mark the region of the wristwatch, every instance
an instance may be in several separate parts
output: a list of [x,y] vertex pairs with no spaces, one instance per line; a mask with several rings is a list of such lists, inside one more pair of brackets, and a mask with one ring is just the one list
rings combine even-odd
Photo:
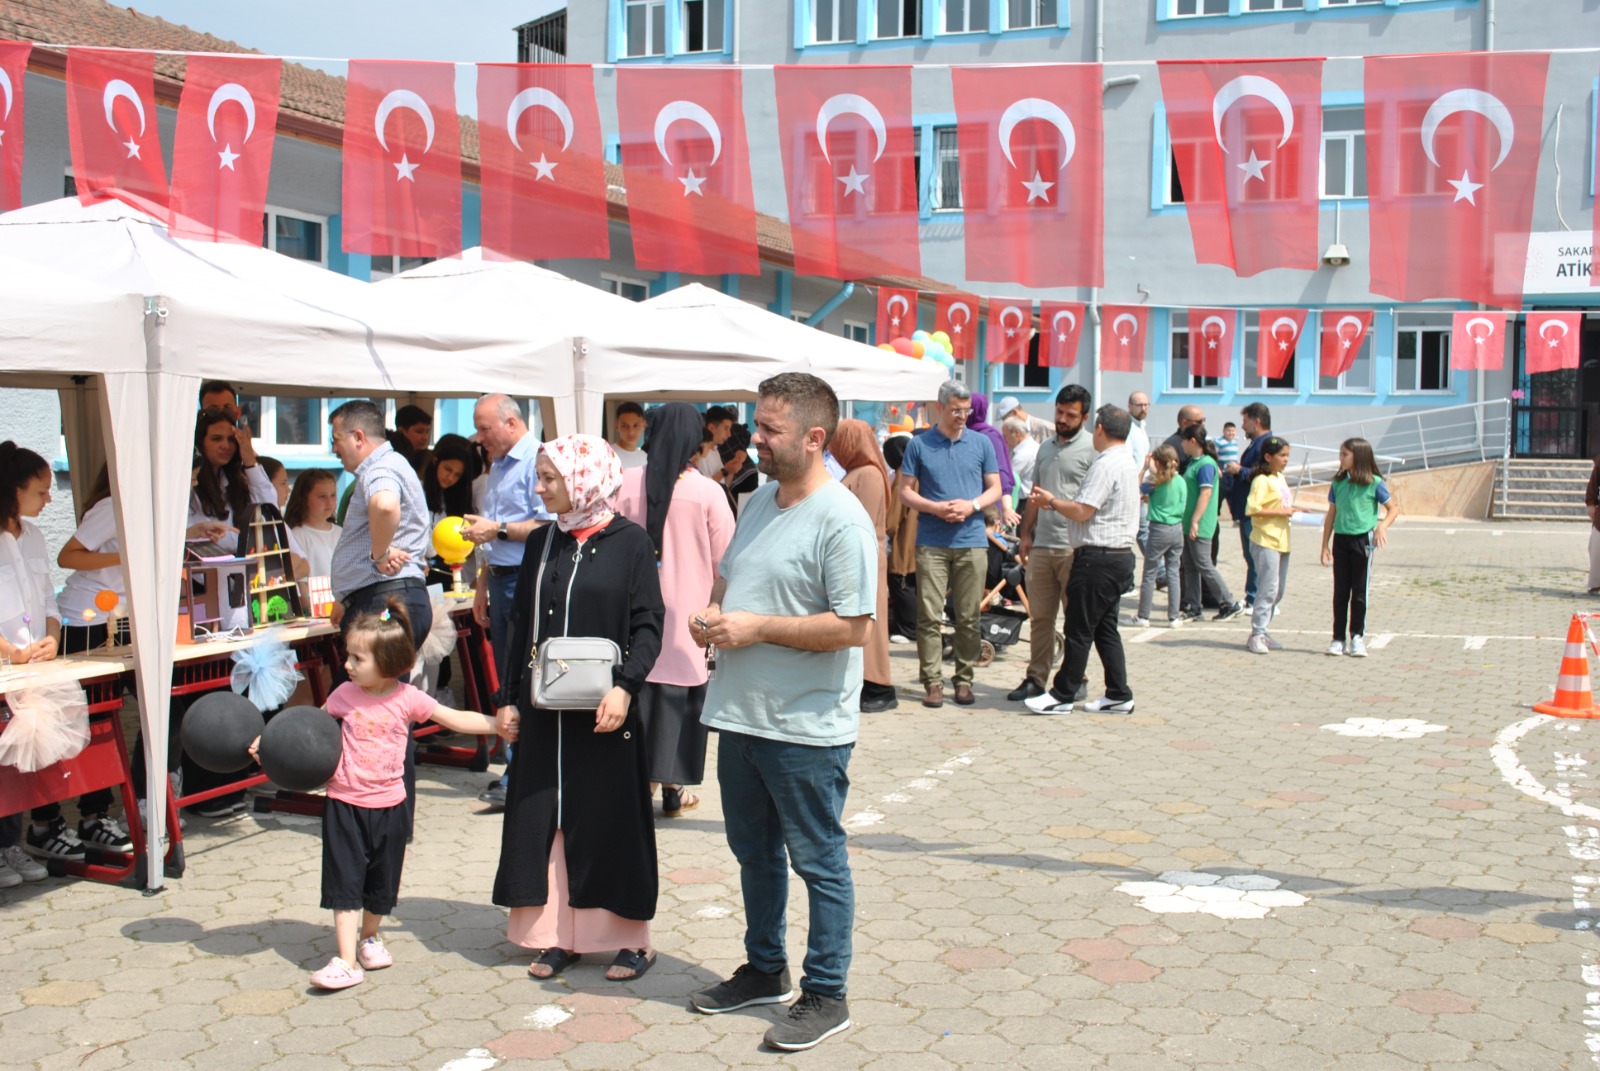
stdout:
[[981,513],[983,510],[979,499],[976,498],[971,501],[971,504],[975,513]]
[[499,541],[508,541],[509,537],[506,522],[500,522],[497,529],[496,538]]

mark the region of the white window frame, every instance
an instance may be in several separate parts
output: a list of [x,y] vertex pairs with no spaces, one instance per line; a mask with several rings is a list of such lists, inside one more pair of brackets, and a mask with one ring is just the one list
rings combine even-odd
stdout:
[[[370,280],[375,282],[390,278],[403,272],[433,262],[439,258],[427,257],[413,257],[394,255],[373,255],[371,259]],[[415,261],[418,263],[402,264],[407,261]]]
[[329,217],[281,208],[269,204],[265,208],[265,218],[263,240],[264,247],[276,252],[277,246],[276,220],[280,217],[319,225],[322,233],[320,244],[321,260],[317,261],[304,260],[305,263],[318,263],[326,269],[329,264]]
[[[1454,395],[1453,370],[1450,365],[1450,352],[1452,329],[1451,313],[1402,313],[1395,314],[1392,384],[1391,394],[1403,396],[1439,396]],[[1417,350],[1420,358],[1425,334],[1442,335],[1442,387],[1426,388],[1420,386],[1421,362],[1417,361],[1412,385],[1402,386],[1400,382],[1402,340],[1404,336],[1415,334]]]
[[[666,53],[665,28],[667,0],[623,0],[622,9],[623,23],[621,29],[619,44],[622,54],[627,58],[663,57]],[[645,50],[637,53],[629,51],[629,23],[633,9],[643,9],[645,17]],[[662,28],[662,40],[655,40],[655,19],[652,13],[656,9],[661,10]]]
[[[963,210],[959,163],[959,140],[956,126],[933,127],[929,205],[932,212],[959,212]],[[953,150],[949,156],[955,181],[955,204],[944,204],[946,189],[944,178],[944,164],[946,160],[942,155],[941,142],[948,139]]]
[[[637,301],[643,301],[649,297],[649,283],[641,279],[610,273],[601,273],[602,288],[616,296],[622,297]],[[636,299],[630,297],[622,292],[622,287],[639,287],[644,295]]]
[[1032,12],[1033,21],[1028,23],[1012,22],[1011,1],[1007,0],[1003,9],[1005,22],[1005,29],[1012,30],[1050,28],[1057,27],[1061,3],[1070,3],[1070,0],[1055,0],[1057,7],[1056,14],[1046,18],[1041,10],[1041,5],[1045,0],[1024,0],[1028,9]]
[[[1331,385],[1325,385],[1328,378],[1320,374],[1320,362],[1321,328],[1331,321],[1336,322],[1340,312],[1336,310],[1320,314],[1318,341],[1318,356],[1319,368],[1313,394],[1376,395],[1373,349],[1375,332],[1372,328],[1364,333],[1361,345],[1350,369],[1334,378]],[[1364,369],[1365,385],[1353,385],[1349,377],[1358,369]]]
[[808,325],[807,322],[814,313],[799,310],[791,308],[789,315],[790,320],[802,325]]
[[[255,445],[259,453],[273,456],[286,463],[308,459],[319,459],[331,456],[332,449],[328,426],[329,416],[333,409],[350,398],[342,396],[336,398],[320,397],[309,399],[317,403],[317,416],[315,426],[318,430],[318,441],[311,443],[283,443],[278,441],[277,406],[280,396],[272,395],[245,395],[259,399],[260,409],[258,425],[253,428]],[[392,426],[396,403],[391,397],[382,400],[386,426]],[[296,401],[307,400],[299,396],[282,396]],[[435,420],[439,417],[436,405]],[[293,465],[298,469],[304,465]]]
[[1243,14],[1255,14],[1288,11],[1305,11],[1305,0],[1242,0],[1241,7]]
[[841,328],[841,335],[846,338],[867,345],[871,336],[872,326],[865,322],[845,319]]
[[[679,54],[693,55],[724,53],[730,28],[726,23],[724,15],[726,9],[723,0],[673,0],[679,5],[678,10],[680,31]],[[711,12],[716,9],[718,18],[724,20],[721,26],[721,36],[714,47],[708,44],[698,49],[690,49],[688,38],[690,26],[687,6],[691,3],[698,3],[702,5],[703,30],[711,25]]]
[[[1325,108],[1323,112],[1323,134],[1319,162],[1319,194],[1322,199],[1335,200],[1363,199],[1367,196],[1365,167],[1356,167],[1357,147],[1361,149],[1360,156],[1364,162],[1366,149],[1365,144],[1364,109],[1362,105]],[[1344,146],[1344,193],[1329,193],[1328,174],[1328,147],[1331,142],[1342,142]],[[1341,113],[1352,112],[1363,119],[1354,130],[1329,130],[1327,124],[1330,113]],[[1358,182],[1363,189],[1356,193]]]
[[[929,5],[923,0],[875,0],[871,29],[873,40],[911,40],[920,38],[929,13]],[[879,31],[884,10],[891,8],[898,14],[895,25],[904,28],[907,7],[913,5],[918,9],[918,25],[914,33],[897,32],[891,35],[881,35]]]
[[993,372],[993,390],[1022,390],[1025,364],[996,364],[992,366]]
[[[939,24],[935,31],[940,35],[950,35],[970,33],[988,33],[991,13],[989,0],[941,0],[941,9],[939,13]],[[950,29],[950,19],[958,10],[962,16],[960,28]],[[974,22],[981,18],[982,26],[974,26]]]
[[[1167,379],[1167,392],[1186,393],[1223,394],[1221,377],[1198,377],[1186,372],[1190,364],[1188,357],[1189,325],[1189,314],[1185,311],[1173,310],[1169,315]],[[1184,353],[1183,362],[1185,369],[1184,382],[1180,384],[1175,380],[1179,360],[1177,356],[1180,338]]]
[[1172,19],[1181,19],[1211,17],[1229,14],[1229,0],[1220,0],[1223,11],[1206,11],[1205,8],[1208,3],[1216,4],[1219,0],[1193,0],[1196,10],[1192,12],[1181,12],[1178,5],[1183,0],[1161,0],[1168,8],[1167,18]]
[[1260,312],[1256,310],[1242,310],[1239,317],[1242,354],[1238,393],[1298,396],[1299,392],[1298,378],[1299,374],[1298,342],[1287,369],[1289,386],[1269,386],[1270,381],[1258,374],[1256,357],[1260,330]]
[[[854,43],[857,38],[857,26],[853,17],[847,26],[841,20],[841,9],[846,0],[809,0],[811,7],[808,31],[809,42],[813,44],[843,44]],[[834,26],[834,36],[827,38],[819,37],[817,32],[818,20],[817,13],[825,6],[830,12]],[[856,17],[859,17],[860,5],[871,0],[856,0],[857,6]]]

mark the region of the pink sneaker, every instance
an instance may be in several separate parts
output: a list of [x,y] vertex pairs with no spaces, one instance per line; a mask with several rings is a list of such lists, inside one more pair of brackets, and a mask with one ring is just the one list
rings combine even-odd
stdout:
[[325,967],[312,974],[310,980],[314,987],[325,990],[339,990],[352,987],[364,981],[364,971],[358,967],[353,967],[338,957],[333,957]]
[[360,967],[365,970],[377,970],[391,966],[394,960],[381,939],[377,937],[372,937],[360,942],[357,953],[357,961]]

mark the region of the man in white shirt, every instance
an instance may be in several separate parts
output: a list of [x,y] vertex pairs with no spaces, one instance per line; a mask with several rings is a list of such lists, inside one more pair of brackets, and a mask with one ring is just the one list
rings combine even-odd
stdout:
[[716,481],[724,466],[719,449],[729,439],[735,419],[735,413],[726,407],[714,405],[706,409],[703,415],[706,429],[711,433],[711,448],[701,460],[698,466],[701,473]]
[[[1147,394],[1141,391],[1135,391],[1128,397],[1128,410],[1130,417],[1130,427],[1127,443],[1137,467],[1142,470],[1150,449],[1150,443],[1145,423],[1150,404]],[[1149,528],[1147,503],[1141,502],[1137,543],[1142,557],[1146,549]]]
[[1020,503],[1030,494],[1033,486],[1039,445],[1030,435],[1026,422],[1013,416],[1005,419],[1001,425],[1002,434],[1011,452],[1011,464]]
[[1055,428],[1053,424],[1028,414],[1016,396],[1003,396],[991,414],[995,422],[1000,423],[1013,416],[1025,423],[1031,436],[1036,443],[1044,443],[1055,436]]
[[646,455],[641,446],[647,424],[643,407],[637,402],[628,401],[618,405],[613,422],[615,438],[612,445],[620,460],[623,470],[646,465]]

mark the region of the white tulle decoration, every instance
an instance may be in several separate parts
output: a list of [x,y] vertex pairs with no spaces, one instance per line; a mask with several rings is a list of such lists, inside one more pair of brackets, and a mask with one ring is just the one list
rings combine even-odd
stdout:
[[80,753],[89,742],[90,736],[87,701],[82,687],[74,682],[60,682],[8,693],[5,698],[12,715],[0,735],[0,765],[12,766],[25,773],[32,773]]
[[263,712],[281,707],[291,696],[304,676],[295,668],[296,656],[288,644],[280,640],[274,640],[233,652],[235,664],[230,680],[231,689],[237,694],[244,695]]

